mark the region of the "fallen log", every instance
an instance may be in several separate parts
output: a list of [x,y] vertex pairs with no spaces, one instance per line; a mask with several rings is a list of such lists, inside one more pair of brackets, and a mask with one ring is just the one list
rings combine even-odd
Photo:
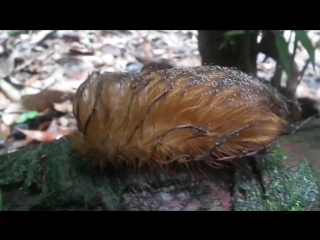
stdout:
[[14,211],[28,210],[33,211],[47,210],[54,211],[75,211],[82,210],[93,211],[97,210],[122,211],[144,210],[157,211],[173,210],[180,211],[258,211],[297,210],[310,211],[319,210],[319,194],[317,180],[317,174],[311,167],[308,161],[304,160],[296,167],[285,166],[282,162],[283,154],[278,148],[273,154],[239,160],[235,166],[223,169],[204,168],[200,171],[180,171],[175,173],[155,171],[132,171],[108,169],[102,171],[94,167],[88,162],[73,153],[68,136],[50,143],[42,143],[36,146],[25,148],[11,153],[0,155],[0,185],[3,210]]

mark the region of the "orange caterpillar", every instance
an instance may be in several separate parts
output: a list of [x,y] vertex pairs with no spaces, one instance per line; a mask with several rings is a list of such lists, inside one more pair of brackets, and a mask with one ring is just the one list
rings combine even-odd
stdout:
[[90,161],[103,167],[108,163],[116,167],[130,166],[139,167],[146,165],[155,165],[161,167],[170,163],[187,163],[202,162],[215,167],[228,160],[256,154],[270,144],[281,135],[289,133],[292,127],[285,119],[288,114],[288,110],[284,97],[272,87],[254,77],[234,69],[216,66],[204,66],[187,68],[159,70],[153,72],[131,73],[94,73],[80,86],[75,96],[74,105],[74,114],[79,130],[72,135],[73,146],[78,154],[86,156]]

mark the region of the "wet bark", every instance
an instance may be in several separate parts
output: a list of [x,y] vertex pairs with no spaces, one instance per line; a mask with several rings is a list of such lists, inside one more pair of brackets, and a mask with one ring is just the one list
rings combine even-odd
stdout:
[[251,33],[248,31],[244,34],[233,37],[234,43],[225,43],[226,39],[224,35],[228,30],[198,30],[198,42],[199,50],[201,57],[202,61],[202,65],[209,64],[222,66],[229,67],[235,67],[245,72],[250,73],[256,74],[257,43],[257,33]]

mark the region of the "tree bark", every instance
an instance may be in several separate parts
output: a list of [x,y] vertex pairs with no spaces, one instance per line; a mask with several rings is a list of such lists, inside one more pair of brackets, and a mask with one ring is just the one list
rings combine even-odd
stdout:
[[233,37],[235,44],[231,46],[228,42],[221,48],[225,41],[224,34],[229,30],[198,30],[198,46],[202,61],[202,65],[218,65],[228,67],[235,67],[245,72],[250,73],[256,74],[257,42],[257,33],[251,33],[248,31],[244,34]]
[[[277,62],[279,61],[279,56],[277,47],[275,37],[273,33],[267,30],[265,30],[261,41],[258,46],[258,51],[273,59]],[[295,61],[292,60],[293,57],[291,53],[289,53],[288,60],[293,63],[292,64],[292,73],[289,79],[289,77],[288,76],[287,84],[286,88],[282,90],[284,94],[285,95],[289,98],[294,98],[296,86],[298,84],[299,70],[297,65]],[[275,87],[279,87],[278,90],[280,90],[280,83],[277,83],[278,86],[273,86]]]
[[[208,64],[230,67],[235,67],[244,72],[256,74],[256,64],[257,54],[260,52],[277,61],[279,57],[274,34],[270,31],[267,30],[263,31],[263,36],[261,42],[257,44],[257,32],[251,32],[246,30],[245,34],[237,35],[232,37],[233,41],[232,45],[227,43],[225,44],[226,39],[224,35],[228,30],[198,30],[198,46],[202,61],[202,65]],[[294,60],[293,63],[292,75],[288,80],[288,85],[284,93],[288,98],[294,98],[294,93],[299,74],[299,70]],[[287,57],[292,62],[292,53]],[[277,87],[280,91],[280,86],[278,82],[274,87]]]
[[282,164],[282,153],[277,151],[277,154],[259,158],[257,162],[249,159],[238,160],[235,167],[224,169],[214,169],[202,167],[202,171],[191,171],[170,173],[158,171],[145,171],[135,172],[123,170],[115,171],[109,168],[104,171],[95,168],[89,163],[72,152],[68,136],[51,143],[44,143],[8,154],[0,155],[0,186],[4,210],[133,210],[149,210],[154,211],[169,210],[184,211],[182,210],[199,211],[215,210],[219,211],[264,210],[317,210],[319,205],[318,196],[318,188],[315,173],[307,162],[303,162],[296,168],[288,168]]

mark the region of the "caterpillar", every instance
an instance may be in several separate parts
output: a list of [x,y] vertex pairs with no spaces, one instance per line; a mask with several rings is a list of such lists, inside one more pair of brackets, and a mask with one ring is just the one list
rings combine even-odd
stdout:
[[287,134],[292,131],[292,127],[286,119],[289,113],[288,106],[285,98],[275,88],[255,77],[233,68],[214,66],[200,66],[198,67],[162,69],[153,71],[144,71],[140,73],[118,72],[93,73],[81,84],[76,93],[73,103],[73,112],[77,125],[77,130],[71,135],[72,145],[76,153],[85,157],[94,164],[103,167],[109,164],[117,168],[153,166],[162,168],[173,164],[184,165],[202,163],[215,168],[223,166],[223,162],[232,162],[241,157],[252,156],[260,152],[282,135]]

